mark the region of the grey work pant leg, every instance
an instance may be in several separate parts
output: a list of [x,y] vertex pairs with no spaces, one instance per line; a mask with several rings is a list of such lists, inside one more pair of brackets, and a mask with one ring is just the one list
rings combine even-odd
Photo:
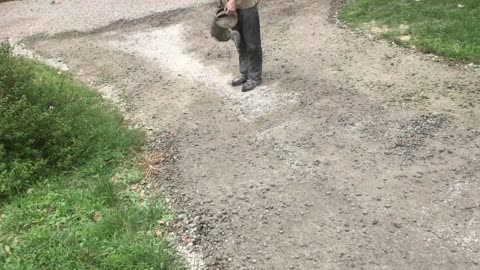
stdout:
[[241,74],[246,76],[250,79],[260,81],[262,76],[263,55],[261,41],[260,24],[260,20],[257,6],[248,9],[238,10],[238,22],[237,26],[233,30],[239,31],[241,39],[236,43],[239,54],[240,70]]

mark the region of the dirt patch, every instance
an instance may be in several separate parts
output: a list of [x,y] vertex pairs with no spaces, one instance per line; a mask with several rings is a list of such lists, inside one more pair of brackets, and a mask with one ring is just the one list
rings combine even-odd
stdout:
[[340,13],[347,3],[348,0],[331,0],[330,2],[330,6],[328,14],[328,20],[333,23],[337,23],[339,20]]
[[224,97],[229,103],[231,109],[236,111],[243,120],[247,121],[266,114],[280,106],[295,102],[295,95],[280,95],[277,84],[260,86],[257,91],[246,94],[239,92],[235,89],[226,85],[230,77],[219,71],[216,67],[206,65],[193,57],[185,53],[187,47],[184,37],[190,35],[183,30],[183,24],[175,24],[170,26],[148,32],[123,37],[120,43],[113,43],[114,46],[128,53],[137,53],[148,59],[152,59],[172,74],[179,76],[194,83],[204,86],[211,90],[215,91],[217,95]]

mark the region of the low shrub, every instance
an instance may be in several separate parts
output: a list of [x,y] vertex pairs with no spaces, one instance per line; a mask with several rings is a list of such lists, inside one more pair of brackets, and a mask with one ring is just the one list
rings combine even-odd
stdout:
[[110,152],[116,155],[123,155],[128,154],[117,149],[131,149],[125,146],[140,147],[142,139],[138,131],[122,129],[122,118],[110,105],[98,98],[98,94],[72,79],[69,75],[61,74],[50,68],[19,57],[14,57],[8,45],[2,45],[0,49],[0,194],[6,195],[19,193],[51,174],[60,172],[65,173],[98,156],[110,157],[106,153]]

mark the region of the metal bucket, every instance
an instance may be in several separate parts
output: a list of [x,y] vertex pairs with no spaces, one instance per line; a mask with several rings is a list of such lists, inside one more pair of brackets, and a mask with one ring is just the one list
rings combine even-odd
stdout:
[[238,18],[236,14],[232,15],[227,15],[225,8],[219,8],[215,13],[214,19],[210,30],[211,36],[215,38],[216,40],[221,42],[225,42],[231,39],[231,28],[235,27],[238,22]]
[[231,32],[230,29],[223,28],[219,26],[216,22],[216,19],[214,19],[211,26],[210,32],[212,37],[214,37],[217,41],[222,42],[224,42],[229,41],[231,37],[230,32]]

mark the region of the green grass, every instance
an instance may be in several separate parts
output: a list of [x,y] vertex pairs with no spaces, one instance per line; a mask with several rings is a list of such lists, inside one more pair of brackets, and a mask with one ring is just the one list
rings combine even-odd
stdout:
[[[1,46],[0,51],[0,186],[0,239],[0,269],[183,269],[182,261],[178,258],[166,239],[157,237],[156,230],[165,230],[162,224],[172,222],[173,218],[162,201],[144,198],[128,187],[142,179],[144,175],[137,163],[133,161],[143,143],[143,137],[141,132],[127,128],[121,117],[110,104],[105,103],[97,94],[68,76],[38,63],[12,56],[7,46]],[[119,181],[111,181],[113,177]]]
[[[352,27],[360,28],[368,31],[375,27],[382,30],[382,35],[386,38],[396,41],[401,44],[412,45],[428,53],[433,53],[455,59],[480,64],[480,0],[463,0],[459,1],[443,0],[350,0],[340,17]],[[406,41],[400,40],[400,36],[410,36],[412,40]]]

